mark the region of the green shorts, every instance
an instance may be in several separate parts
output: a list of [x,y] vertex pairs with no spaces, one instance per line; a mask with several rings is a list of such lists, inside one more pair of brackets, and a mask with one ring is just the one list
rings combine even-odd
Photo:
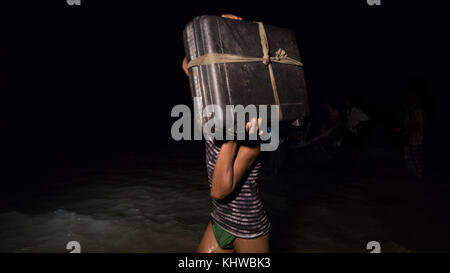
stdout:
[[233,242],[236,238],[235,236],[226,231],[216,223],[212,220],[212,228],[217,242],[219,246],[223,249],[234,249]]

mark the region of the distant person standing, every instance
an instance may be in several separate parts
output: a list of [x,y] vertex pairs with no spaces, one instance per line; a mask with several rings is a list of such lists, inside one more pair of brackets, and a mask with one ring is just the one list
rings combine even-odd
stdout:
[[353,158],[354,162],[359,161],[360,157],[364,144],[364,135],[362,131],[364,126],[369,120],[369,118],[359,105],[353,102],[349,99],[345,100],[346,112],[346,125],[348,140],[351,144],[353,152]]
[[423,161],[424,132],[425,118],[424,111],[422,105],[416,95],[409,95],[407,99],[407,103],[404,122],[403,133],[405,141],[404,152],[404,157],[407,168],[419,181],[422,181],[424,168]]
[[363,124],[369,120],[369,118],[363,110],[358,106],[353,103],[349,100],[346,100],[345,105],[346,103],[346,119],[347,117],[346,127],[350,133],[354,136],[359,137],[361,134],[361,129]]
[[339,110],[338,109],[335,105],[327,101],[323,103],[322,108],[322,118],[320,126],[320,133],[322,134],[329,130],[330,129],[335,127],[339,125],[341,119]]
[[337,154],[338,149],[341,145],[343,140],[342,123],[341,113],[335,103],[330,101],[326,101],[323,105],[325,115],[325,119],[321,125],[321,135],[325,137],[323,137],[322,146],[322,150],[325,151],[329,159],[334,158]]

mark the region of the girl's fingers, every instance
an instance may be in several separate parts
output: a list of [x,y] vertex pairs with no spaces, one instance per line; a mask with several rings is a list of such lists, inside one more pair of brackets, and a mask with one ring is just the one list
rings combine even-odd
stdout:
[[260,129],[262,121],[262,118],[258,118],[258,134],[260,137],[263,133],[262,129],[261,131]]
[[249,134],[253,134],[255,132],[255,128],[256,122],[255,118],[252,118],[251,122],[251,126]]
[[261,122],[262,122],[262,118],[258,118],[256,121],[256,118],[252,118],[252,120],[251,121],[246,123],[245,129],[250,135],[256,133],[257,131],[259,136],[263,134],[263,131],[260,130]]
[[242,18],[231,14],[222,14],[221,17],[226,18],[238,20],[242,20]]

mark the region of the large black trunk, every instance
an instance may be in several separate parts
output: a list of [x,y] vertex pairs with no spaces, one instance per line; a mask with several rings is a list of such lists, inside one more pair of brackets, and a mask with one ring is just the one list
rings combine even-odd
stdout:
[[[193,97],[201,97],[203,106],[214,104],[225,109],[225,105],[275,105],[276,103],[267,65],[262,62],[208,64],[189,68],[191,93]],[[184,31],[184,37],[186,56],[188,62],[207,53],[223,53],[262,58],[263,54],[257,22],[241,21],[223,18],[216,16],[198,16],[188,23]],[[304,117],[308,112],[308,103],[303,70],[301,66],[276,63],[272,63],[282,115],[280,120],[289,121]],[[270,56],[275,56],[275,52],[280,48],[285,50],[289,57],[301,61],[295,35],[291,30],[268,25],[264,25],[268,40]],[[207,121],[203,117],[203,122]]]

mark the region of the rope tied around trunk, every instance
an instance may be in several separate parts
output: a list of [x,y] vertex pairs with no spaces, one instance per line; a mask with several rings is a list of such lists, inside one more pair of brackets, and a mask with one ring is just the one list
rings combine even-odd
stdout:
[[[280,103],[276,84],[272,66],[272,63],[276,63],[299,66],[302,67],[303,63],[288,56],[285,50],[280,48],[275,52],[275,56],[270,56],[269,51],[269,46],[267,37],[265,29],[263,23],[257,21],[259,28],[259,33],[263,55],[262,58],[245,56],[233,54],[215,53],[208,53],[198,57],[190,61],[187,66],[189,68],[196,66],[206,65],[210,64],[231,63],[260,62],[264,63],[268,68],[275,102],[279,107]],[[282,114],[280,106],[279,109],[279,119],[282,120]]]

